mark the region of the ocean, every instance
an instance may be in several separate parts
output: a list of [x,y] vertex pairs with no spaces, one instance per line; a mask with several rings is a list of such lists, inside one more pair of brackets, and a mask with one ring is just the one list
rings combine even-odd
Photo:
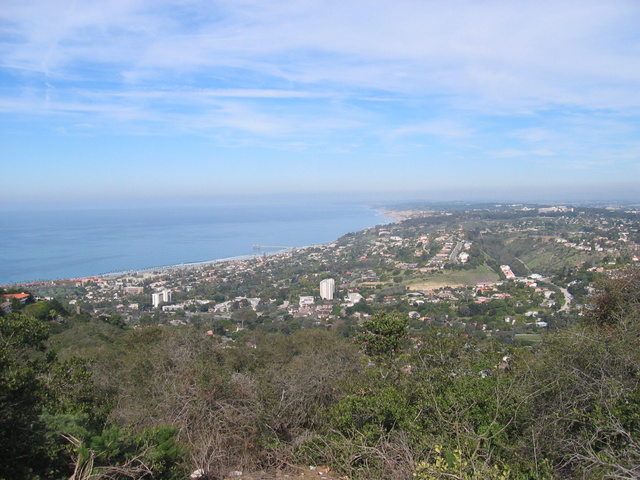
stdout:
[[[90,276],[112,273],[257,255],[274,252],[287,247],[298,247],[328,243],[345,234],[390,221],[371,208],[346,204],[304,205],[262,205],[257,206],[161,207],[150,208],[41,211],[0,211],[0,285]],[[263,245],[265,249],[255,250],[253,245]]]

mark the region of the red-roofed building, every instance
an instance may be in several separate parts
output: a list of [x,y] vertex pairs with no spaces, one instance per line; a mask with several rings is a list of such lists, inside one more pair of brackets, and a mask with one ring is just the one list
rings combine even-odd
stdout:
[[25,305],[27,300],[30,296],[30,294],[24,293],[20,293],[16,294],[4,294],[3,297],[5,300],[10,301],[11,299],[15,299],[19,301],[21,305]]

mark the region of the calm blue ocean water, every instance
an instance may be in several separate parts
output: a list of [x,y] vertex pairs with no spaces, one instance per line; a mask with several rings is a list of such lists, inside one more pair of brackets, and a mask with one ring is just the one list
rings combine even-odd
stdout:
[[258,206],[190,207],[30,212],[0,212],[0,285],[33,281],[80,277],[114,272],[213,260],[256,254],[253,245],[297,247],[331,242],[344,234],[389,221],[370,208],[350,205],[319,205],[281,206],[263,205]]

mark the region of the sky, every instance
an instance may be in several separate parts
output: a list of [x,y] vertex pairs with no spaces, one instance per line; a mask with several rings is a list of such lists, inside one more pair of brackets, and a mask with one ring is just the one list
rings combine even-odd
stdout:
[[0,161],[2,172],[0,206],[203,201],[219,197],[315,196],[321,198],[460,200],[484,199],[550,201],[593,199],[640,201],[640,2],[636,0],[338,0],[109,0],[2,0],[0,11]]

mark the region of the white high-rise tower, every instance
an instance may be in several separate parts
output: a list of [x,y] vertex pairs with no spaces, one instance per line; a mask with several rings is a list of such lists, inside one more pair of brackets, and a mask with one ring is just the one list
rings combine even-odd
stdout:
[[335,280],[331,278],[325,279],[320,282],[320,295],[321,299],[326,300],[333,300],[335,292]]

